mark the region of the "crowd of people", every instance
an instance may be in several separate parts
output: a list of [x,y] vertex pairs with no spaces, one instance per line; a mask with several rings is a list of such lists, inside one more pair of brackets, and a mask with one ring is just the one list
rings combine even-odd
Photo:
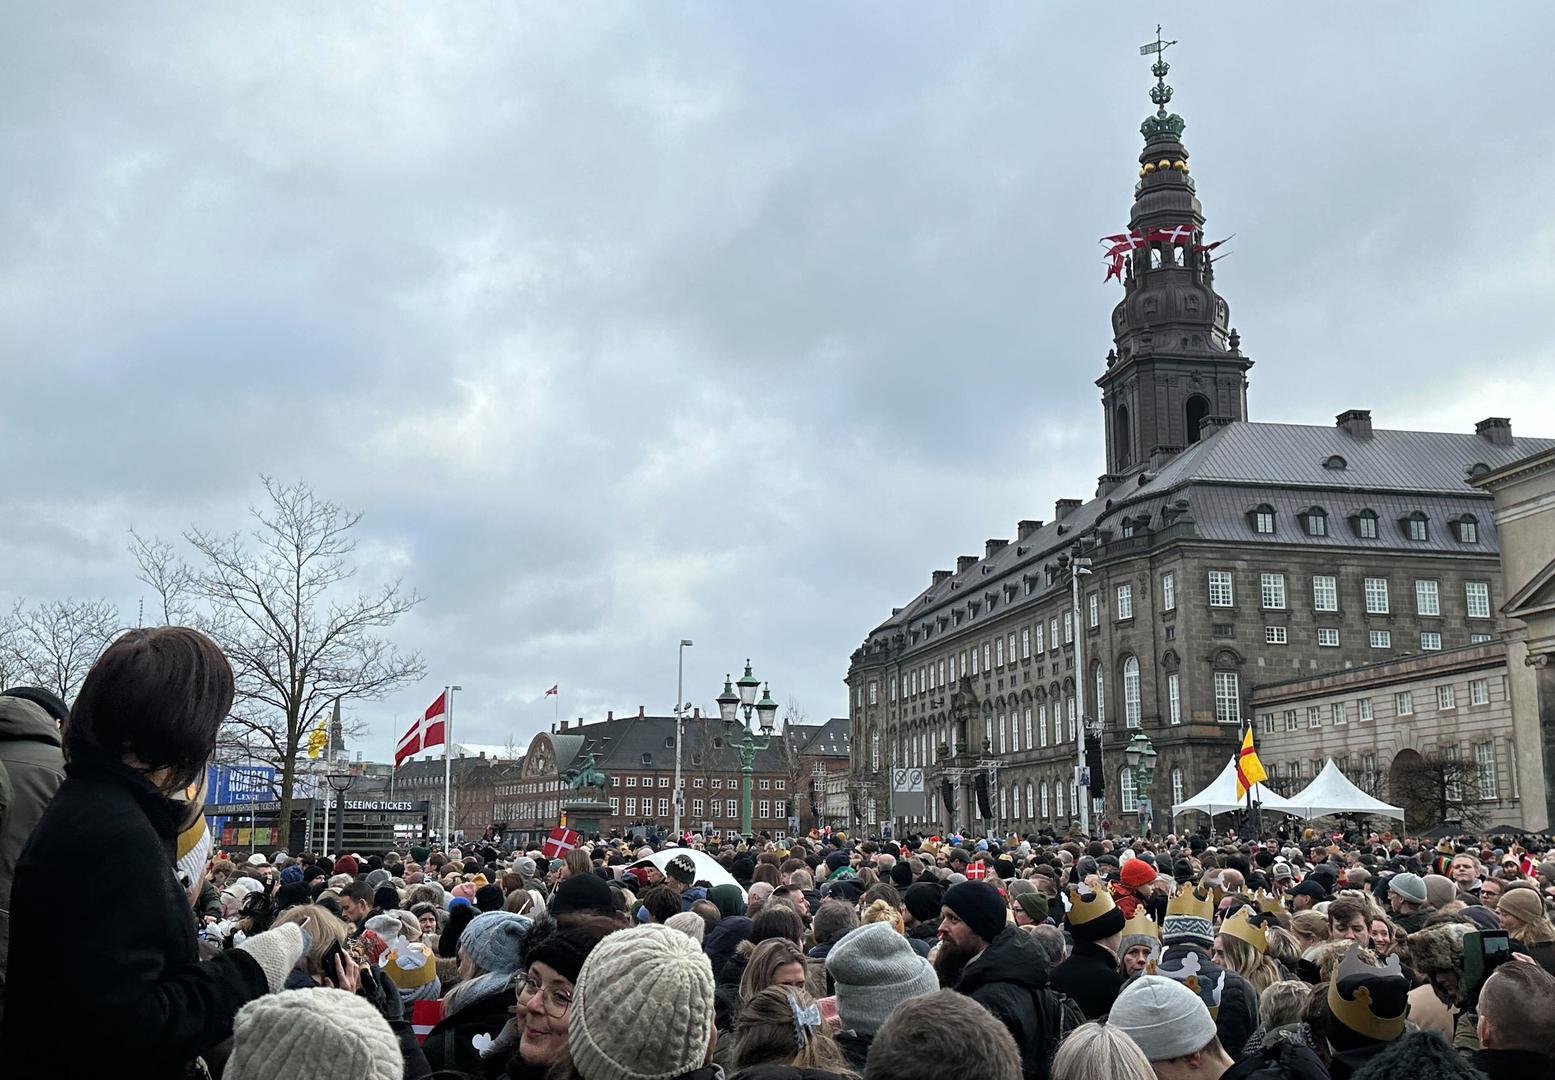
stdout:
[[98,660],[70,705],[35,687],[0,693],[0,1061],[13,1076],[333,1080],[449,1077],[479,1080],[1271,1080],[1481,1080],[1555,1076],[1555,850],[1517,837],[1425,842],[1386,832],[1314,833],[1248,839],[1205,831],[1155,838],[1065,835],[766,838],[587,837],[558,858],[493,842],[366,852],[215,851],[203,814],[203,771],[233,700],[232,670],[219,650],[195,630],[164,628],[126,632]]

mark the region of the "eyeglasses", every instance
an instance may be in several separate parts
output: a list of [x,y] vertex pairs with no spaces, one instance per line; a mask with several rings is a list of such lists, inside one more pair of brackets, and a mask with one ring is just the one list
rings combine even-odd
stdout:
[[547,988],[531,976],[527,976],[517,987],[517,999],[520,1004],[525,1004],[537,993],[541,995],[541,1010],[553,1018],[561,1018],[570,1010],[572,1003],[572,990],[557,987]]

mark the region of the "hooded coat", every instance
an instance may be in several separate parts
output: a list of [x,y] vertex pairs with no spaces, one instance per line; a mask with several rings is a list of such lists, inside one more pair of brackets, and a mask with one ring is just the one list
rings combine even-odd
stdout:
[[56,722],[41,706],[21,698],[0,694],[0,771],[7,777],[7,790],[0,793],[0,1000],[3,1000],[9,933],[9,914],[13,876],[24,846],[64,778],[61,742]]
[[1064,1000],[1049,984],[1050,964],[1046,951],[1029,935],[1013,925],[1006,925],[979,955],[965,965],[954,988],[987,1008],[1010,1032],[1021,1052],[1025,1080],[1044,1080],[1049,1074],[1052,1056],[1062,1035],[1079,1022],[1079,1016],[1065,1013]]

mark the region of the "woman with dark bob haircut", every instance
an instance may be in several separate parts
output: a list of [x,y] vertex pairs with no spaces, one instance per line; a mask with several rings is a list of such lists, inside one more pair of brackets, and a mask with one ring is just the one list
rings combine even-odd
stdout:
[[[127,631],[109,646],[90,671],[62,729],[67,775],[20,855],[14,880],[3,1041],[7,1065],[17,1076],[84,1077],[100,1074],[103,1055],[83,1051],[82,1038],[112,1055],[117,1077],[183,1077],[198,1057],[231,1035],[234,1015],[248,1001],[279,989],[304,952],[305,935],[295,924],[251,936],[240,948],[199,962],[195,918],[188,891],[173,873],[179,833],[201,828],[204,769],[234,697],[233,671],[219,648],[197,630],[165,627]],[[98,870],[95,882],[83,887],[78,868],[88,863]]]

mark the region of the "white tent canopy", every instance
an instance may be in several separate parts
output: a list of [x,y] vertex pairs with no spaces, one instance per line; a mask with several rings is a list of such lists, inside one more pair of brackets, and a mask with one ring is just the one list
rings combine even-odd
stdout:
[[[1188,811],[1200,811],[1212,817],[1219,814],[1246,809],[1246,795],[1239,799],[1236,790],[1236,761],[1233,756],[1222,772],[1204,789],[1190,799],[1172,806],[1172,814],[1174,818]],[[1254,784],[1253,789],[1253,799],[1265,810],[1279,811],[1299,816],[1298,812],[1283,798],[1260,784]]]
[[630,864],[634,867],[652,865],[662,872],[670,861],[677,855],[684,854],[691,858],[697,869],[697,880],[704,880],[713,886],[732,884],[741,889],[742,894],[746,892],[723,866],[703,851],[694,849],[676,847],[663,850]]
[[1357,788],[1330,758],[1317,777],[1304,789],[1287,800],[1293,812],[1304,818],[1314,818],[1337,814],[1371,814],[1404,820],[1404,810],[1374,798]]

